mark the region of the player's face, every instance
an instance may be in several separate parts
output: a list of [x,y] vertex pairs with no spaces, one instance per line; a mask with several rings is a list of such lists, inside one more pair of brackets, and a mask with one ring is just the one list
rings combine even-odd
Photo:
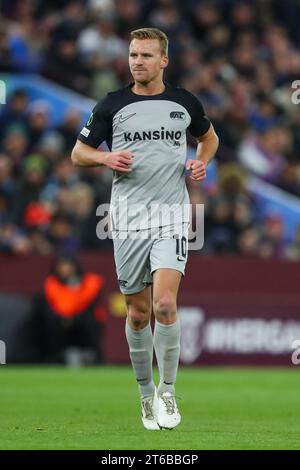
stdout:
[[130,70],[135,81],[144,85],[145,85],[156,79],[162,72],[168,63],[168,58],[162,54],[160,44],[157,39],[133,39],[130,44],[129,51],[129,64]]

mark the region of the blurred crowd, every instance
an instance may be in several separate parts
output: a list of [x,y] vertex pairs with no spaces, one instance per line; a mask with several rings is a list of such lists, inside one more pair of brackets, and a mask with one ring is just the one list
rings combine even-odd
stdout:
[[[254,175],[300,198],[300,108],[293,97],[292,83],[300,78],[300,3],[295,0],[184,0],[90,0],[82,1],[2,0],[0,23],[0,72],[20,73],[33,72],[99,101],[108,92],[127,84],[131,80],[127,63],[129,34],[131,30],[145,26],[158,27],[168,34],[170,63],[165,77],[170,83],[184,87],[199,97],[220,138],[220,145],[217,155],[219,182],[204,189],[189,182],[192,202],[205,203],[205,247],[202,253],[237,254],[247,256],[300,258],[300,227],[293,240],[285,240],[283,220],[278,213],[259,218],[256,204],[246,189],[246,175]],[[45,101],[30,102],[26,92],[20,89],[15,91],[1,111],[0,118],[0,250],[20,253],[35,252],[48,254],[59,249],[75,252],[80,249],[111,249],[110,241],[99,241],[96,236],[96,206],[110,199],[111,173],[105,169],[80,170],[71,165],[70,153],[80,129],[82,117],[75,107],[70,109],[54,129],[51,125],[51,110]],[[188,145],[196,147],[191,139]]]

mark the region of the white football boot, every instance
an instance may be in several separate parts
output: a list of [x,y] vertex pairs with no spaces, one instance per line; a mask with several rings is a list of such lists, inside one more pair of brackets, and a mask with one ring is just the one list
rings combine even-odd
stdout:
[[154,395],[142,398],[141,400],[142,416],[142,420],[144,427],[148,430],[159,430],[160,428],[157,423],[158,404],[157,391],[155,387],[155,390]]
[[175,398],[174,394],[170,392],[164,392],[158,396],[158,411],[157,420],[158,426],[162,429],[172,429],[178,425],[181,420],[181,416],[178,409]]

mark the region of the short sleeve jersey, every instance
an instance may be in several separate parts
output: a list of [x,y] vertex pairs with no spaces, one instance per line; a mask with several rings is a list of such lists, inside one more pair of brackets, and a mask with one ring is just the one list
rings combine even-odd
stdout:
[[165,89],[163,93],[155,95],[138,95],[133,92],[130,85],[120,90],[107,94],[105,98],[96,105],[88,121],[79,134],[78,140],[96,149],[105,140],[111,151],[126,150],[132,152],[133,160],[132,171],[128,173],[114,171],[111,202],[112,227],[117,230],[134,230],[188,222],[189,216],[187,209],[189,200],[185,180],[186,142],[187,129],[195,137],[199,137],[207,132],[210,126],[210,121],[205,115],[202,105],[194,95],[184,89],[171,86],[165,83]]

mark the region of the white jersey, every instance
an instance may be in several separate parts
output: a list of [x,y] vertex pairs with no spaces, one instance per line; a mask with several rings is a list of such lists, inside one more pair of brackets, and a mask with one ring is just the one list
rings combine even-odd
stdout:
[[105,140],[112,151],[127,150],[132,152],[133,158],[132,171],[128,173],[114,172],[111,202],[112,230],[136,230],[189,222],[189,198],[185,182],[186,136],[187,129],[194,137],[199,137],[208,131],[210,124],[198,99],[186,90],[165,84],[165,92],[155,95],[138,95],[132,92],[132,85],[107,95],[94,109],[87,123],[77,138],[84,143],[96,148]]

